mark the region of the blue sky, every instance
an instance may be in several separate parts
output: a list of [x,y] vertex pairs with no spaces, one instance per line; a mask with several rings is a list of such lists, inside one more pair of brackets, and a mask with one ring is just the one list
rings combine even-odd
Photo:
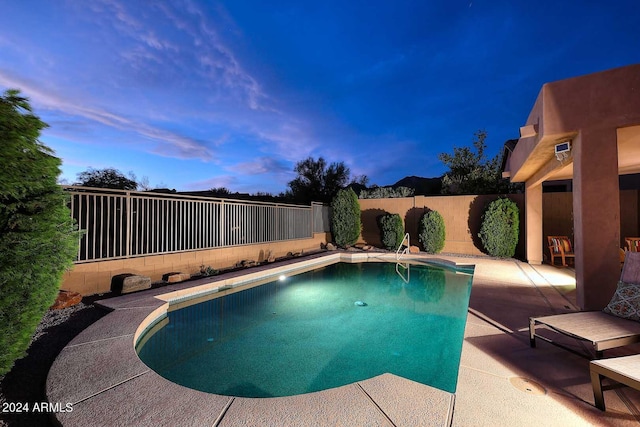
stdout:
[[78,1],[3,0],[0,16],[0,89],[19,88],[30,100],[37,114],[50,125],[40,138],[63,159],[63,180],[74,183],[77,173],[87,169],[112,167],[148,179],[149,184],[183,190],[204,190],[220,186],[238,192],[283,192],[294,177],[294,164],[310,156],[345,163],[354,175],[368,175],[370,184],[389,185],[408,175],[435,177],[446,172],[437,154],[471,144],[475,130],[486,129],[490,156],[499,152],[506,139],[517,138],[543,83],[640,62],[640,1],[529,1],[517,0],[367,1],[327,0],[322,2],[237,0],[225,2],[197,0],[163,1],[94,0]]

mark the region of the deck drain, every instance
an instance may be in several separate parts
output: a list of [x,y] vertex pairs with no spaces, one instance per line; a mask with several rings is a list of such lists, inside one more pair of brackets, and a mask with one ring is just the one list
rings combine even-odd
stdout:
[[537,395],[546,395],[546,389],[542,386],[534,381],[526,378],[520,377],[510,377],[509,380],[512,385],[519,390],[526,393]]

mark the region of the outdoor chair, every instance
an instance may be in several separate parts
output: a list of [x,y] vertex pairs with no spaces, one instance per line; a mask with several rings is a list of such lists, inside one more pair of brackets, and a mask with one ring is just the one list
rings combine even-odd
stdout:
[[555,265],[555,258],[560,258],[562,262],[562,266],[567,266],[566,259],[569,258],[575,258],[573,247],[570,240],[567,236],[547,236],[548,240],[548,247],[550,252],[551,262],[552,265]]
[[529,321],[530,347],[536,347],[536,338],[540,339],[584,357],[593,358],[591,352],[585,354],[551,339],[536,332],[536,327],[541,326],[556,333],[588,343],[595,352],[597,360],[602,357],[604,350],[640,342],[640,252],[627,252],[618,287],[607,307],[601,311],[589,311],[568,313],[541,317],[531,317]]
[[628,251],[633,252],[639,252],[640,246],[640,237],[626,237],[625,240],[627,248]]

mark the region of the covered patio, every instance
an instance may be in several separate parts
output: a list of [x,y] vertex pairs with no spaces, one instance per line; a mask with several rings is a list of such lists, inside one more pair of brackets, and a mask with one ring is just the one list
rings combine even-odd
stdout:
[[543,181],[573,179],[573,227],[575,258],[576,301],[581,310],[597,310],[606,306],[614,292],[620,273],[619,248],[624,247],[624,238],[621,234],[621,213],[638,216],[638,206],[621,206],[619,176],[640,173],[640,63],[592,74],[544,84],[524,126],[520,127],[520,137],[515,146],[506,145],[503,175],[512,181],[525,183],[526,206],[525,211],[526,255],[528,262],[533,265],[542,264],[546,241],[543,231]]

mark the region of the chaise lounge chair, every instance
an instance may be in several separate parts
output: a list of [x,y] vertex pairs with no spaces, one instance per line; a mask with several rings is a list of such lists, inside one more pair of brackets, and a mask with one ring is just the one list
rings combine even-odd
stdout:
[[605,377],[640,391],[640,355],[630,355],[632,356],[616,357],[608,359],[590,361],[590,374],[594,397],[595,406],[604,411],[605,405],[603,392],[602,379]]
[[628,252],[625,260],[617,290],[608,306],[602,311],[590,311],[570,313],[540,317],[531,317],[529,323],[530,344],[532,348],[536,346],[536,338],[540,339],[584,357],[593,358],[591,353],[585,354],[536,333],[536,327],[540,325],[557,333],[589,343],[595,352],[597,360],[602,358],[604,350],[640,342],[640,252]]

